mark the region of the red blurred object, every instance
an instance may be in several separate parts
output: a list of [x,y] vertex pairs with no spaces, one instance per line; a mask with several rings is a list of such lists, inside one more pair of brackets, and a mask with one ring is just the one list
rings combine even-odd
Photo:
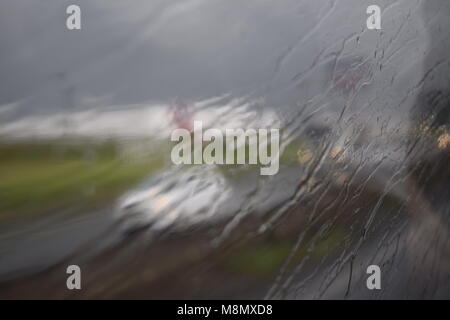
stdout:
[[193,131],[193,113],[191,109],[188,104],[182,101],[177,100],[173,103],[172,108],[172,123],[178,128],[186,129],[187,130],[191,132]]

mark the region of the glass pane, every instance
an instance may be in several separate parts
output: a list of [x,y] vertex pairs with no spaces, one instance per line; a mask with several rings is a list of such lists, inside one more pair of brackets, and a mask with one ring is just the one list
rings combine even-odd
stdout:
[[[0,5],[0,221],[0,298],[178,298],[327,299],[450,298],[449,150],[450,146],[450,60],[450,3],[446,0],[329,0],[229,1],[207,0],[131,0],[126,2],[79,0],[75,8],[62,1],[3,0]],[[75,264],[82,269],[84,291],[67,291],[65,267]]]

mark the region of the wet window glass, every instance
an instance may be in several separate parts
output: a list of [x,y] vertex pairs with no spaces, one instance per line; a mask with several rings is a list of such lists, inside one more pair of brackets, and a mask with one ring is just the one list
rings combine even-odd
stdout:
[[[0,298],[44,298],[333,299],[450,298],[450,289],[450,18],[449,0],[289,0],[271,1],[167,0],[93,1],[47,1],[7,0],[0,3]],[[81,270],[83,290],[68,290],[70,270]]]

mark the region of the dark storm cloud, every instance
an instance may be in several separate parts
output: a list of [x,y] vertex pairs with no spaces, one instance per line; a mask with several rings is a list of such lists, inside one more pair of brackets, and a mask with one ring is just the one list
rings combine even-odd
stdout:
[[68,31],[65,27],[65,9],[72,1],[8,1],[1,3],[0,36],[2,43],[0,66],[1,70],[0,105],[28,99],[27,106],[33,109],[83,104],[82,97],[107,97],[112,104],[136,103],[151,99],[162,100],[177,96],[188,98],[205,98],[228,92],[242,93],[255,89],[264,82],[274,67],[272,63],[280,49],[288,45],[299,31],[293,26],[298,25],[299,14],[295,9],[295,1],[285,0],[283,5],[274,6],[272,1],[255,1],[239,4],[221,1],[146,1],[136,0],[125,3],[108,1],[78,1],[82,11],[82,31]]

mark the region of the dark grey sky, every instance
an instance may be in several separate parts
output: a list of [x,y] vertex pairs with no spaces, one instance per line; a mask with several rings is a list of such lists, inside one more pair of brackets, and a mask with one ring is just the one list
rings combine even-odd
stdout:
[[[428,46],[426,30],[421,21],[422,1],[376,1],[384,10],[382,19],[383,33],[366,30],[366,7],[374,1],[332,0],[309,1],[287,0],[255,0],[241,1],[195,0],[172,1],[162,0],[132,0],[128,1],[90,0],[66,1],[54,0],[3,0],[0,5],[0,105],[19,103],[20,115],[63,108],[88,108],[106,105],[124,105],[149,101],[166,101],[177,96],[185,99],[200,100],[228,93],[239,97],[254,93],[278,98],[284,103],[303,101],[324,91],[327,79],[324,75],[335,60],[350,55],[366,57],[378,74],[371,79],[374,89],[383,88],[383,94],[390,95],[389,91],[406,92],[422,75],[421,62]],[[67,5],[76,3],[81,6],[82,14],[82,31],[67,31],[65,25]],[[396,80],[393,86],[387,84],[394,76]],[[389,103],[398,103],[397,98],[393,98]],[[381,93],[374,91],[372,98]],[[365,102],[372,97],[364,96]],[[384,64],[385,70],[378,65]]]
[[280,49],[289,45],[299,33],[299,19],[311,18],[296,11],[296,1],[284,0],[276,5],[271,1],[250,1],[246,4],[239,4],[226,1],[148,1],[134,0],[125,2],[119,1],[77,1],[82,11],[82,31],[68,31],[65,27],[65,8],[72,1],[5,1],[1,5],[0,36],[2,43],[0,66],[1,72],[0,104],[9,103],[35,95],[38,104],[58,104],[58,91],[73,85],[77,97],[83,96],[108,97],[117,103],[138,102],[150,99],[160,100],[176,96],[191,98],[205,98],[228,92],[245,93],[259,86],[268,78]]

